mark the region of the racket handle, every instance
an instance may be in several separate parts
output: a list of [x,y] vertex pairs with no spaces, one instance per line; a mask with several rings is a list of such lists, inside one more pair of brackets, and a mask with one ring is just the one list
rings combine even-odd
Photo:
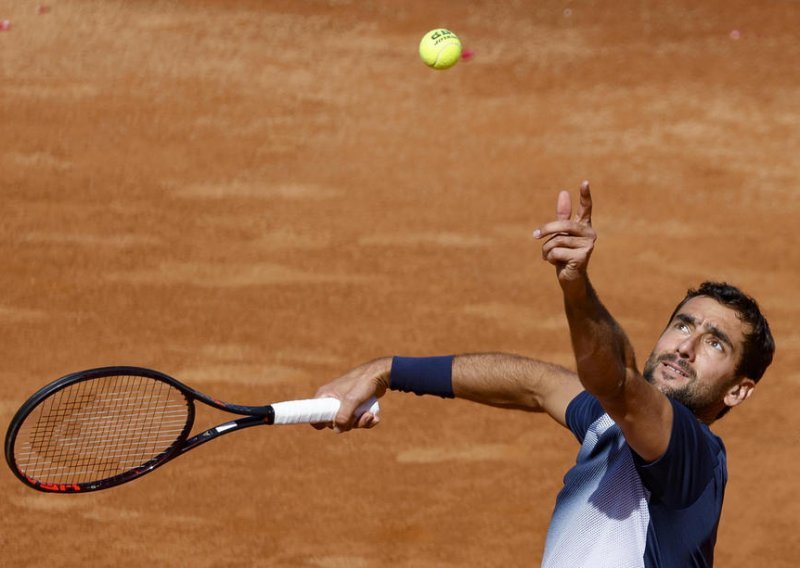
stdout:
[[[280,402],[271,405],[275,413],[274,424],[297,424],[328,423],[333,421],[340,407],[340,400],[330,397]],[[358,417],[367,412],[377,415],[380,410],[379,404],[376,398],[372,397],[357,408],[354,414]]]

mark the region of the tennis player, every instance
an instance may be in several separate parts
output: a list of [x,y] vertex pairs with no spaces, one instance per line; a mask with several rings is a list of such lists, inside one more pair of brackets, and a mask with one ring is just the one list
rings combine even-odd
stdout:
[[679,302],[640,373],[628,338],[600,301],[589,280],[587,267],[597,237],[591,225],[592,202],[588,181],[581,185],[579,206],[573,218],[569,192],[558,194],[556,219],[533,232],[542,243],[543,258],[554,265],[562,291],[578,373],[544,362],[515,355],[494,353],[425,358],[386,357],[364,364],[319,389],[316,395],[340,398],[343,404],[332,426],[338,431],[375,426],[379,419],[368,413],[355,420],[353,410],[371,396],[382,396],[387,389],[471,400],[488,405],[546,413],[573,432],[580,445],[576,463],[565,476],[548,531],[542,566],[570,568],[668,567],[675,568],[711,566],[727,476],[725,446],[708,426],[748,398],[773,358],[774,344],[768,324],[754,299],[726,283],[704,282]]

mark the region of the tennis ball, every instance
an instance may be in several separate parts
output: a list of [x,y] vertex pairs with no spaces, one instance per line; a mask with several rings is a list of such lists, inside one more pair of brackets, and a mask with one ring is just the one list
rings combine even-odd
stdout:
[[462,45],[458,37],[452,32],[446,29],[438,28],[430,31],[423,36],[419,46],[419,54],[424,63],[435,69],[448,69],[457,63],[461,56]]

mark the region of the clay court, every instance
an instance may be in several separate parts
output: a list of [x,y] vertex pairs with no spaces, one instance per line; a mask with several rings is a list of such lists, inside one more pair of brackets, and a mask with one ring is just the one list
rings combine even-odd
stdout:
[[[800,375],[800,241],[796,233],[800,216],[800,2],[787,0],[458,2],[454,1],[54,1],[0,0],[0,98],[0,255],[0,420],[4,430],[19,405],[40,386],[72,371],[117,363],[156,368],[222,400],[251,405],[312,396],[321,384],[376,356],[504,351],[574,366],[558,283],[530,231],[553,217],[557,192],[591,179],[598,242],[590,270],[598,293],[629,334],[642,363],[685,290],[706,279],[728,280],[759,299],[777,339],[776,360],[750,400],[713,427],[728,447],[729,479],[715,556],[721,568],[795,567],[800,557],[798,474]],[[381,426],[340,436],[308,427],[256,428],[208,444],[134,483],[87,495],[43,495],[22,485],[4,465],[0,478],[0,564],[7,566],[312,566],[323,567],[538,566],[556,493],[579,448],[571,434],[544,416],[392,392],[382,399]],[[417,57],[421,34],[439,25],[454,30],[475,56],[446,71],[431,71]],[[209,410],[198,426],[210,426],[224,419]]]

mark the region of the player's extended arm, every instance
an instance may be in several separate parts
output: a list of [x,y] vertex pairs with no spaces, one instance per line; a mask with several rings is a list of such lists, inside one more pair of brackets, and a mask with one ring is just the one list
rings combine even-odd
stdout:
[[545,412],[562,425],[566,425],[565,416],[568,403],[583,390],[576,374],[560,366],[546,362],[517,355],[501,353],[486,353],[455,357],[453,365],[453,387],[455,396],[475,402],[497,407],[518,409],[533,412]]
[[[367,412],[356,421],[353,417],[354,410],[364,401],[373,396],[380,397],[389,389],[459,398],[491,406],[518,409],[533,412],[545,412],[564,425],[567,405],[582,389],[575,373],[553,364],[517,355],[501,353],[462,354],[452,357],[410,359],[386,357],[374,360],[358,367],[320,388],[315,396],[332,396],[341,400],[342,404],[334,423],[335,430],[344,431],[354,427],[368,428],[377,424],[380,419]],[[408,377],[415,369],[420,369],[419,375]],[[391,377],[395,362],[395,380]],[[327,426],[320,424],[318,428]]]
[[536,238],[548,237],[542,249],[544,258],[556,266],[558,279],[562,289],[579,378],[586,390],[597,398],[608,413],[621,428],[629,445],[645,460],[656,460],[666,450],[671,432],[672,408],[666,397],[643,378],[636,365],[633,349],[625,333],[601,303],[588,278],[587,266],[597,236],[591,226],[591,196],[588,181],[581,185],[580,204],[575,218],[571,219],[571,204],[568,192],[560,192],[557,208],[557,220],[547,224],[533,233]]

